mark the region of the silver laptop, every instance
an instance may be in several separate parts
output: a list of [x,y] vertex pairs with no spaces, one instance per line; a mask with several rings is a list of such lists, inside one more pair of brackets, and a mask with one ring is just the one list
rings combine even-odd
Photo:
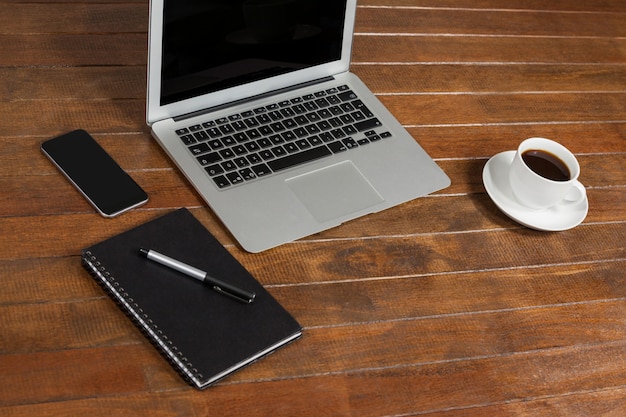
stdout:
[[259,252],[328,229],[355,218],[400,204],[448,186],[451,182],[445,174],[357,77],[349,72],[356,6],[356,0],[151,0],[149,42],[147,121],[155,138],[245,250]]

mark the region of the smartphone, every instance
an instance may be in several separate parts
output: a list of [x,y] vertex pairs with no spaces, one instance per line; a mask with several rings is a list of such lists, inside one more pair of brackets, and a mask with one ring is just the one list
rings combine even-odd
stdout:
[[147,202],[149,197],[145,192],[94,139],[90,134],[83,130],[76,130],[41,143],[41,148],[43,152],[96,209],[103,217],[113,217]]

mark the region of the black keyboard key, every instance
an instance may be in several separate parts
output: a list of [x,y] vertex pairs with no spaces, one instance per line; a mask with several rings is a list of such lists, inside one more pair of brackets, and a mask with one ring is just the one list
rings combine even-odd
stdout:
[[207,130],[208,133],[211,138],[216,138],[222,136],[222,132],[217,128],[211,128]]
[[216,152],[211,153],[207,154],[197,157],[198,162],[203,166],[207,165],[212,164],[221,160],[222,160],[221,156]]
[[318,106],[322,108],[330,106],[330,103],[326,100],[327,99],[322,97],[315,100],[315,102]]
[[249,142],[245,144],[246,149],[250,152],[255,152],[261,149],[257,142]]
[[272,146],[273,145],[271,140],[269,138],[265,137],[260,139],[256,142],[262,147],[260,148],[267,148]]
[[347,149],[351,149],[357,147],[358,145],[354,139],[350,137],[347,138],[342,140],[343,144],[345,145]]
[[233,146],[232,149],[236,155],[242,155],[248,152],[244,145],[235,145],[237,146]]
[[239,120],[234,122],[232,124],[233,128],[239,131],[247,129],[247,126],[243,121]]
[[191,135],[184,135],[180,137],[184,144],[188,146],[197,142],[195,138]]
[[246,156],[246,157],[251,164],[257,164],[262,161],[261,157],[258,154],[254,153]]
[[257,121],[261,124],[264,124],[268,123],[272,121],[272,118],[267,114],[262,114],[256,117]]
[[271,150],[264,150],[258,153],[258,154],[263,160],[267,160],[275,158],[274,157],[274,155]]
[[262,176],[270,174],[272,172],[270,168],[265,164],[260,164],[252,167],[252,169],[258,177],[262,177]]
[[207,142],[209,145],[213,150],[223,148],[224,146],[222,142],[218,139],[215,139],[208,142]]
[[326,146],[321,146],[309,149],[308,149],[299,153],[294,154],[271,161],[266,162],[272,170],[277,171],[285,169],[310,161],[330,155],[332,154]]
[[283,118],[282,114],[278,111],[273,111],[269,113],[270,118],[274,121],[280,120]]
[[239,171],[239,172],[241,176],[244,180],[250,180],[256,178],[256,176],[253,170],[249,168],[245,168],[245,169]]
[[284,139],[279,135],[273,135],[269,137],[273,145],[277,145],[284,142]]
[[357,130],[361,132],[365,130],[373,129],[373,128],[382,126],[382,123],[376,118],[371,118],[373,119],[369,119],[359,122],[355,123],[354,126]]
[[335,95],[329,95],[327,98],[328,102],[332,104],[338,104],[342,101]]
[[297,125],[297,123],[292,119],[287,119],[282,122],[285,127],[289,129],[292,129],[296,127]]
[[208,144],[206,143],[202,143],[195,145],[191,146],[188,148],[194,155],[198,155],[209,152],[211,150]]
[[302,150],[307,149],[311,147],[311,144],[305,139],[301,139],[295,142],[295,144]]
[[211,176],[215,176],[221,174],[225,173],[224,172],[223,168],[218,164],[213,164],[215,165],[211,165],[205,168],[205,171]]
[[235,154],[232,149],[227,148],[220,151],[219,152],[220,155],[225,159],[229,159],[234,157],[235,155]]
[[267,136],[275,132],[269,127],[267,126],[261,126],[258,130],[262,136]]
[[243,157],[239,157],[235,159],[234,160],[235,164],[240,168],[246,167],[250,165],[249,161],[245,158]]
[[351,101],[356,99],[357,97],[355,93],[350,90],[348,90],[340,93],[336,96],[342,101]]
[[340,139],[346,137],[346,136],[345,132],[341,129],[335,129],[330,132],[334,137],[336,139]]
[[245,133],[241,132],[234,135],[233,136],[236,141],[240,143],[243,142],[245,142],[249,140],[248,136]]
[[230,183],[234,185],[240,183],[244,181],[244,180],[240,173],[238,172],[229,172],[231,173],[227,173],[226,176],[230,182]]
[[308,111],[313,111],[318,109],[319,107],[313,102],[306,102],[305,101],[304,106]]
[[176,134],[180,136],[184,135],[190,132],[189,131],[187,128],[183,128],[175,131]]
[[355,129],[355,127],[351,125],[346,125],[348,126],[343,127],[344,132],[348,135],[353,135],[357,133],[357,129]]
[[226,124],[219,127],[219,130],[225,135],[234,133],[235,130],[234,129],[230,124]]
[[316,124],[312,124],[305,127],[305,128],[309,135],[312,135],[320,133],[321,131]]
[[227,136],[221,139],[225,146],[232,146],[236,144],[237,143],[235,139],[231,136]]
[[284,149],[289,153],[294,153],[298,151],[298,148],[296,144],[292,142],[291,142],[284,145]]
[[309,123],[309,119],[306,117],[302,115],[295,117],[294,120],[299,126],[305,125]]
[[321,119],[321,118],[317,113],[313,112],[306,114],[306,117],[311,123],[320,121]]
[[271,149],[271,150],[276,157],[281,157],[286,155],[287,153],[287,152],[283,146],[277,146]]
[[233,161],[226,161],[220,164],[225,171],[232,171],[236,169],[237,167]]
[[306,129],[302,127],[299,127],[293,131],[295,135],[299,138],[301,138],[307,136],[308,134]]
[[340,141],[336,141],[338,142],[333,142],[328,144],[328,146],[332,151],[333,153],[337,153],[342,152],[347,150],[346,146]]
[[218,188],[222,189],[227,187],[230,186],[230,183],[226,177],[222,175],[215,177],[213,179]]
[[359,110],[364,113],[367,118],[370,118],[374,116],[373,114],[365,105],[361,100],[355,100],[355,101],[351,103]]
[[200,131],[193,133],[193,136],[199,141],[205,140],[209,138],[208,134],[204,131]]
[[328,132],[323,132],[325,133],[322,133],[318,136],[325,142],[330,142],[334,140],[335,139],[332,134]]

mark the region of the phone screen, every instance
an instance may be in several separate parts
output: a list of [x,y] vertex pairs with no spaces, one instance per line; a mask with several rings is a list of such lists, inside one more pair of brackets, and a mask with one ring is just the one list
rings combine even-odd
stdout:
[[106,217],[112,217],[145,203],[149,198],[143,190],[91,136],[85,130],[76,130],[46,141],[41,146],[42,150],[98,211],[102,215]]

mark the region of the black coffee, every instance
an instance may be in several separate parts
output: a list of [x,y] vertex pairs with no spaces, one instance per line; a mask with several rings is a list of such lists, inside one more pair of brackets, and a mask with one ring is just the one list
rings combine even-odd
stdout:
[[570,178],[570,172],[566,164],[557,156],[549,152],[542,150],[528,150],[522,153],[522,158],[525,163],[532,171],[545,178],[555,181],[568,181]]

